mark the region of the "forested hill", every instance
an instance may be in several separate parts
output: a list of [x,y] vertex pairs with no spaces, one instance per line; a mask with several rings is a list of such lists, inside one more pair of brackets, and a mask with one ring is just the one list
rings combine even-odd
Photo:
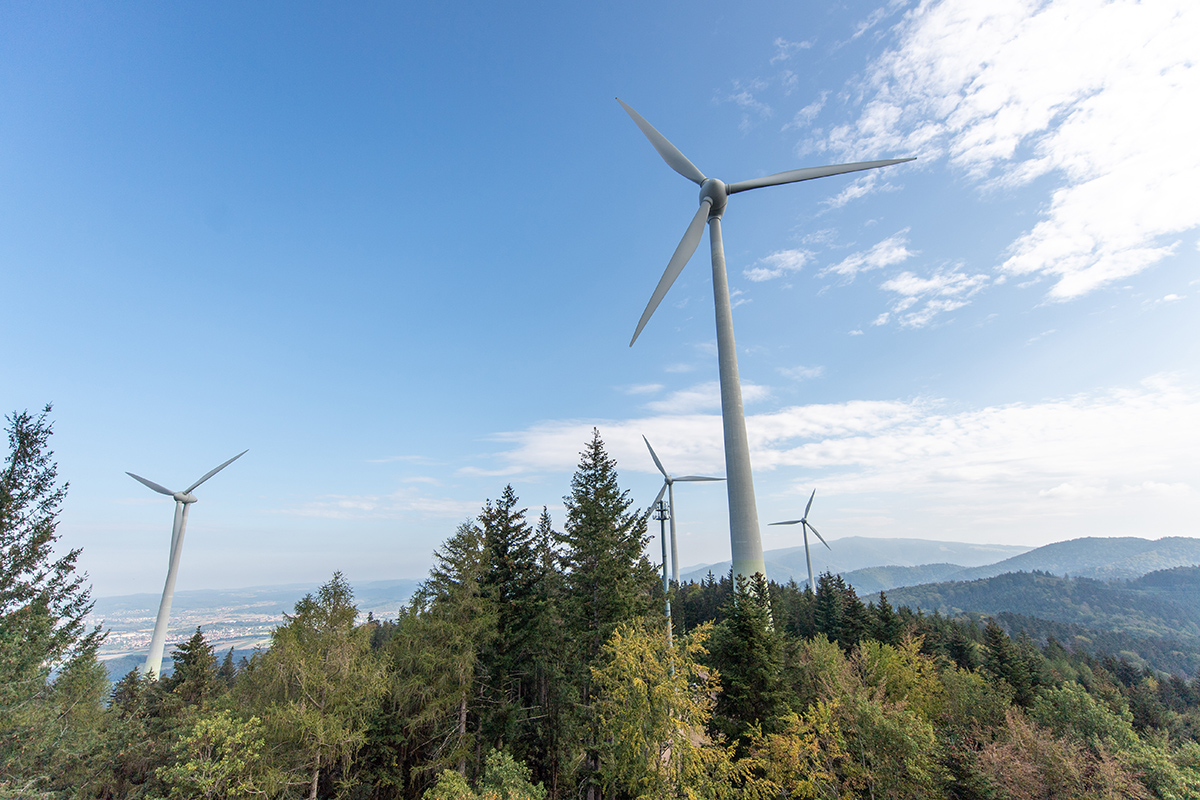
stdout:
[[956,581],[991,577],[1013,572],[1045,571],[1057,575],[1108,580],[1136,578],[1154,571],[1200,564],[1200,539],[1185,537],[1166,537],[1156,540],[1131,537],[1108,538],[1087,537],[1047,545],[990,565],[965,569],[955,576]]
[[936,583],[895,589],[886,594],[892,603],[951,616],[967,613],[997,614],[1007,612],[1059,622],[1075,624],[1101,631],[1113,631],[1138,636],[1173,637],[1200,643],[1200,591],[1196,590],[1200,567],[1187,567],[1151,573],[1133,581],[1101,581],[1085,578],[1069,578],[1042,572],[1015,572],[977,580]]

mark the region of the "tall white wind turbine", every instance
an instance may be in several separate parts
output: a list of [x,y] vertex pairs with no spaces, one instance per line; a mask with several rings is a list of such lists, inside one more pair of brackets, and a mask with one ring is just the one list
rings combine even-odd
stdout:
[[160,672],[169,617],[185,531],[189,506],[198,500],[191,492],[248,451],[243,451],[210,471],[181,492],[174,492],[158,484],[130,472],[126,474],[158,493],[172,497],[177,501],[172,531],[168,572],[147,658],[142,673],[157,677]]
[[678,477],[673,477],[667,472],[647,439],[643,436],[653,460],[656,466],[664,477],[664,483],[651,508],[657,507],[664,493],[668,494],[670,530],[671,569],[673,582],[678,585],[680,580],[676,530],[676,521],[675,506],[673,498],[673,486],[675,482],[695,482],[724,481],[724,478],[691,475]]
[[788,525],[801,524],[804,532],[804,543],[808,575],[808,589],[815,593],[815,585],[807,535],[808,530],[811,530],[826,547],[831,550],[828,544],[819,533],[806,519],[811,508],[815,494],[815,488],[806,506],[804,516],[800,519],[770,523],[770,525]]
[[700,186],[699,208],[670,260],[639,321],[630,344],[634,342],[698,246],[706,221],[709,226],[714,294],[731,542],[732,567],[735,574],[749,577],[765,571],[736,355],[731,308],[720,223],[730,195],[749,190],[882,167],[914,160],[910,158],[863,162],[798,169],[729,184],[707,177],[670,142],[634,110],[618,98],[619,102],[667,164],[679,174]]

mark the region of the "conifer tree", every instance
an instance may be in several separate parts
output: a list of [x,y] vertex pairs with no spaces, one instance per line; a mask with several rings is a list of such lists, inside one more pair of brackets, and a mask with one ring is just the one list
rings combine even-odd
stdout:
[[772,626],[768,602],[768,587],[762,575],[758,573],[749,580],[737,575],[736,592],[723,610],[725,619],[714,628],[710,645],[711,663],[720,674],[723,691],[718,697],[712,723],[729,739],[747,737],[752,726],[761,725],[764,730],[771,731],[777,719],[787,712],[786,695],[783,680],[784,656],[781,638]]
[[595,720],[587,717],[592,702],[590,670],[618,624],[650,613],[658,576],[642,551],[649,538],[646,526],[647,515],[633,509],[629,493],[619,488],[615,462],[606,452],[598,430],[593,429],[593,437],[582,452],[579,466],[572,479],[571,493],[564,498],[567,511],[565,530],[559,535],[564,567],[564,621],[573,646],[569,679],[579,695],[587,725],[584,779],[588,798],[596,797],[598,757]]
[[484,531],[472,522],[466,522],[436,552],[429,578],[420,586],[409,608],[401,610],[398,631],[387,647],[395,670],[389,693],[390,723],[400,726],[395,735],[382,734],[385,739],[400,740],[402,751],[393,757],[403,765],[407,783],[418,784],[445,768],[452,768],[465,777],[470,756],[477,751],[470,704],[476,696],[480,654],[495,635],[495,608],[482,595],[481,585],[485,569]]
[[8,453],[0,474],[0,719],[45,690],[51,667],[67,661],[73,653],[94,650],[102,634],[97,630],[85,635],[85,618],[92,607],[89,588],[84,585],[86,576],[74,572],[80,549],[56,556],[54,549],[59,510],[67,492],[67,483],[59,484],[49,444],[52,428],[49,404],[37,416],[21,411],[7,417]]
[[206,640],[199,626],[196,631],[187,641],[180,644],[171,654],[174,665],[172,675],[162,681],[164,689],[175,693],[186,705],[198,705],[215,696],[220,686],[217,674],[217,663],[211,646]]
[[619,488],[615,461],[606,452],[598,430],[594,428],[592,439],[581,453],[580,463],[572,479],[571,493],[564,498],[567,514],[565,530],[560,536],[566,570],[566,589],[569,596],[571,623],[584,649],[582,661],[587,665],[593,661],[618,624],[650,612],[652,594],[658,578],[643,551],[649,537],[646,526],[646,515],[636,510],[631,511],[632,501],[628,492]]
[[370,648],[370,629],[355,625],[357,613],[350,586],[338,571],[319,591],[296,602],[294,614],[285,615],[285,623],[273,632],[271,647],[251,671],[251,680],[239,682],[239,688],[266,706],[262,715],[269,736],[296,760],[292,767],[300,782],[307,783],[309,800],[316,800],[322,777],[337,768],[345,771],[363,745],[377,698],[384,690],[385,674],[380,661]]

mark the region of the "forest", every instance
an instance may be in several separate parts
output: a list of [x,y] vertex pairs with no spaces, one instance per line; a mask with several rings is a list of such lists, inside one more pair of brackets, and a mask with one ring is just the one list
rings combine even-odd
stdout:
[[[997,619],[926,614],[892,604],[884,593],[865,602],[839,575],[823,574],[814,589],[725,576],[665,589],[646,552],[647,513],[634,505],[597,430],[584,446],[557,525],[545,509],[531,515],[508,485],[438,548],[429,576],[395,619],[360,618],[350,586],[340,572],[284,615],[266,647],[241,660],[214,651],[201,630],[174,647],[174,673],[157,681],[134,670],[112,685],[95,655],[105,632],[84,627],[91,594],[75,567],[78,549],[55,555],[57,516],[66,491],[52,459],[48,409],[9,416],[8,450],[0,485],[0,798],[422,798],[426,800],[558,800],[568,798],[898,798],[1192,798],[1200,796],[1200,677],[1156,671],[1113,652],[1086,651],[1052,636],[1010,635]],[[669,640],[663,606],[670,600],[673,624]]]

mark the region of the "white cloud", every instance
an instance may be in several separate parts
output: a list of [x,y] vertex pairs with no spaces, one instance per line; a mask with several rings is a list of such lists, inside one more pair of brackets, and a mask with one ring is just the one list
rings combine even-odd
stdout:
[[788,60],[797,53],[801,51],[812,47],[812,43],[807,41],[793,42],[780,38],[775,38],[774,45],[776,49],[776,53],[770,60],[771,65],[779,62]]
[[778,371],[783,375],[793,380],[799,381],[818,378],[823,376],[825,370],[823,366],[808,367],[808,366],[799,365],[791,368],[779,368]]
[[[1109,492],[1138,486],[1143,491],[1193,492],[1200,476],[1194,453],[1200,450],[1200,390],[1181,387],[1170,378],[1153,378],[1137,388],[1099,391],[1067,398],[954,411],[938,400],[853,401],[792,407],[746,417],[755,471],[766,472],[786,467],[827,474],[820,484],[846,493],[923,490],[958,494],[1013,486],[1029,497],[1063,495],[1070,491],[1060,487],[1102,486]],[[689,469],[716,471],[724,464],[720,414],[678,413],[631,420],[551,421],[497,438],[517,445],[503,456],[523,469],[572,469],[595,423],[618,461],[643,447],[638,431],[653,430],[656,451],[688,453]],[[695,388],[713,404],[715,384]],[[629,464],[626,469],[653,472],[653,465]],[[703,403],[680,405],[694,410]]]
[[[668,414],[688,414],[713,409],[719,409],[721,404],[719,383],[714,381],[701,384],[671,393],[664,399],[647,403],[646,407],[653,412]],[[770,397],[769,388],[743,381],[742,388],[743,403],[748,405]]]
[[907,236],[907,228],[876,244],[866,251],[855,252],[838,263],[825,268],[818,274],[823,277],[831,272],[851,279],[860,272],[878,269],[904,262],[916,254],[907,248]]
[[744,270],[743,275],[748,279],[754,282],[762,282],[783,276],[784,274],[801,271],[806,263],[812,259],[812,253],[804,250],[792,249],[774,252],[756,262],[757,266]]
[[624,387],[623,391],[627,394],[631,395],[652,394],[659,392],[665,387],[662,384],[654,383],[648,384],[640,384]]
[[898,44],[876,61],[861,87],[866,98],[857,121],[833,129],[825,140],[804,145],[849,155],[863,152],[916,154],[926,159],[944,157],[983,187],[1021,186],[1045,175],[1054,180],[1039,222],[1011,243],[1000,270],[1008,275],[1042,275],[1052,280],[1048,300],[1070,300],[1135,275],[1177,251],[1176,236],[1200,226],[1200,206],[1191,201],[1200,178],[1200,148],[1194,147],[1195,98],[1200,96],[1200,74],[1195,53],[1200,36],[1200,6],[1191,0],[1018,0],[1000,4],[958,0],[926,0],[909,12],[895,30]]
[[782,130],[786,131],[790,129],[802,129],[810,126],[825,106],[829,93],[828,91],[823,91],[817,99],[796,112],[791,122],[783,126]]
[[880,288],[897,294],[901,297],[894,301],[890,310],[876,320],[874,324],[883,325],[894,318],[902,327],[919,328],[930,324],[937,315],[958,309],[968,304],[970,298],[989,283],[988,276],[980,274],[968,275],[955,269],[937,271],[927,279],[910,272],[903,272],[881,284]]

